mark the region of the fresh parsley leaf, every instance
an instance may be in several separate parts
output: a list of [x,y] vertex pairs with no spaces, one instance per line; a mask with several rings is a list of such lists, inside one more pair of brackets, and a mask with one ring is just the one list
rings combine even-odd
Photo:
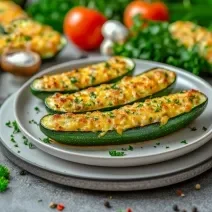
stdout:
[[207,131],[207,129],[204,125],[202,129],[202,130]]
[[11,121],[7,121],[9,122],[5,123],[6,126],[10,128],[12,128],[12,124]]
[[186,140],[181,141],[180,143],[184,144],[188,144]]
[[34,109],[37,113],[37,115],[40,111],[39,107],[36,106]]
[[119,156],[125,156],[125,152],[122,152],[114,150],[110,150],[109,152],[110,156],[114,157]]
[[129,144],[128,150],[133,151],[134,148],[130,145]]

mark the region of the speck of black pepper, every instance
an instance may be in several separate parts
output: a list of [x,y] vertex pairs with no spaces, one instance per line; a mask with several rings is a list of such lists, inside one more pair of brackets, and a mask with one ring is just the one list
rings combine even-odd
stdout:
[[111,208],[110,202],[109,201],[105,201],[104,204],[105,207],[107,208]]
[[192,210],[192,212],[198,212],[198,211],[197,207],[193,207]]
[[191,131],[196,131],[198,129],[196,127],[192,127],[191,129],[190,127]]
[[173,210],[177,212],[180,211],[178,205],[174,204],[176,205],[173,205]]
[[20,172],[20,176],[21,175],[23,176],[27,174],[27,171],[23,170],[21,170]]

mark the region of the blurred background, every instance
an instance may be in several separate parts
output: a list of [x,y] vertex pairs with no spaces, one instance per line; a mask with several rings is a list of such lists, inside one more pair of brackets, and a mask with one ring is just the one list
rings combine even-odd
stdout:
[[47,64],[51,65],[73,59],[88,57],[93,54],[98,55],[121,55],[133,58],[143,59],[162,62],[182,68],[197,75],[205,76],[210,76],[212,72],[212,0],[151,0],[58,0],[0,0],[0,40],[1,70],[20,77],[29,77],[33,75]]

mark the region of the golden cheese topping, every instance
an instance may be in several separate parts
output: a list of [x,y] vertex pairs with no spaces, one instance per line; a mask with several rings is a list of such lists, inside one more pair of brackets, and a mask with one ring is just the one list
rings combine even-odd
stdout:
[[41,24],[30,19],[24,19],[22,20],[18,20],[14,21],[5,27],[6,31],[10,34],[4,35],[3,34],[0,38],[0,43],[4,44],[0,46],[0,54],[4,52],[5,47],[13,49],[19,49],[26,48],[38,53],[42,58],[54,56],[61,48],[64,44],[62,43],[63,39],[60,33],[59,33],[48,26],[42,25]]
[[82,131],[103,132],[99,135],[104,135],[108,131],[112,130],[116,130],[120,135],[124,131],[128,129],[145,126],[150,124],[157,123],[166,124],[170,118],[172,118],[184,113],[190,112],[192,109],[206,101],[207,97],[198,91],[194,90],[190,90],[184,92],[173,94],[166,96],[147,100],[143,103],[135,103],[132,105],[128,105],[113,111],[107,112],[101,112],[97,111],[93,112],[88,112],[84,114],[75,114],[71,113],[50,115],[46,116],[41,120],[41,124],[47,128],[52,130],[59,131]]
[[92,86],[107,82],[115,79],[121,76],[125,75],[134,68],[134,63],[129,59],[122,57],[111,57],[107,62],[103,62],[91,65],[81,68],[59,74],[53,75],[46,75],[39,79],[35,80],[33,84],[33,88],[37,90],[52,91],[75,91]]
[[26,18],[27,16],[27,15],[21,7],[13,2],[14,1],[1,0],[0,3],[0,21],[1,25],[6,25],[10,23],[12,21],[17,20],[15,19]]
[[149,96],[162,90],[166,88],[170,85],[175,81],[176,77],[175,73],[161,68],[156,68],[134,77],[126,76],[120,81],[116,83],[110,84],[104,84],[97,87],[92,87],[73,94],[65,94],[57,93],[50,97],[46,98],[46,105],[50,108],[56,111],[65,112],[79,112],[97,110],[104,108],[108,108],[116,106],[123,105],[130,103]]
[[199,51],[200,55],[204,57],[209,63],[212,63],[212,32],[209,31],[205,28],[188,21],[177,21],[172,24],[170,28],[170,31],[173,37],[178,40],[181,44],[185,45],[187,48],[191,48],[195,46],[196,44],[199,48]]

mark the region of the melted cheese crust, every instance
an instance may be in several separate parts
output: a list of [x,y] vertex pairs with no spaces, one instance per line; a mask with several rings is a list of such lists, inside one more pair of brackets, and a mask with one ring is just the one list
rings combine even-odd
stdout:
[[144,103],[135,103],[132,105],[128,105],[113,111],[107,112],[101,112],[97,111],[93,112],[88,112],[84,114],[75,114],[71,113],[61,114],[49,115],[43,118],[41,122],[47,128],[52,130],[61,131],[82,131],[103,132],[99,135],[104,135],[108,131],[112,130],[116,130],[120,135],[124,131],[128,129],[145,126],[153,123],[157,123],[166,124],[170,118],[172,118],[184,113],[190,112],[193,108],[201,104],[206,101],[206,96],[199,92],[195,90],[190,90],[184,92],[173,94],[163,97],[151,99],[146,100]]
[[188,21],[177,21],[172,24],[170,28],[170,31],[173,37],[178,40],[181,44],[185,45],[187,48],[191,48],[195,46],[196,45],[198,45],[199,49],[199,54],[205,58],[209,63],[212,63],[212,32],[211,32],[205,28]]
[[126,59],[125,59],[121,57],[111,57],[107,62],[103,62],[85,67],[62,73],[63,74],[50,75],[46,75],[41,78],[34,81],[33,86],[34,88],[38,90],[53,91],[67,91],[71,90],[75,91],[88,87],[96,85],[110,81],[117,78],[117,77],[122,76],[127,73],[131,68],[132,70],[132,65],[128,63],[127,63]]
[[17,20],[11,23],[5,27],[6,31],[10,34],[2,35],[0,37],[0,53],[2,54],[4,50],[5,46],[6,47],[14,49],[24,49],[26,48],[36,52],[43,57],[46,57],[55,55],[60,49],[62,44],[61,43],[62,38],[61,34],[54,30],[50,27],[45,25],[41,25],[41,24],[30,19],[25,19],[23,20]]
[[173,83],[176,78],[175,72],[168,71],[161,68],[157,68],[143,74],[133,77],[126,76],[120,81],[116,83],[110,84],[104,84],[97,87],[91,87],[85,90],[80,91],[73,94],[63,94],[57,93],[51,96],[46,99],[46,104],[52,109],[56,111],[65,112],[80,112],[96,110],[104,108],[114,107],[115,106],[124,105],[128,103],[133,102],[142,98],[147,97],[166,88]]
[[1,0],[0,3],[0,21],[1,25],[6,25],[10,23],[12,21],[21,18],[26,18],[27,16],[27,15],[22,8],[18,5],[11,1]]

